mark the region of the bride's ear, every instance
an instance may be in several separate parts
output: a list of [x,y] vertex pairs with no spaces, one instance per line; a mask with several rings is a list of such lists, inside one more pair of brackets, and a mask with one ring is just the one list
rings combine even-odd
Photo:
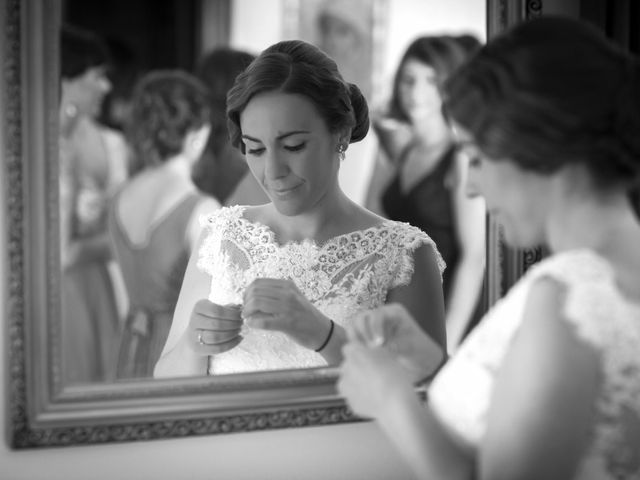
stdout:
[[351,129],[346,129],[336,133],[334,138],[336,143],[336,151],[340,151],[345,152],[348,147],[350,143],[351,135]]

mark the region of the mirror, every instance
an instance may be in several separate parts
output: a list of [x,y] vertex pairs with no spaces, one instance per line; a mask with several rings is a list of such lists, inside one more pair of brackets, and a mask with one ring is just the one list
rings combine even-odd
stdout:
[[[60,362],[60,260],[57,234],[59,230],[58,155],[58,31],[61,20],[60,4],[25,0],[0,0],[0,20],[2,24],[4,69],[1,77],[3,122],[0,138],[3,153],[2,168],[5,195],[1,202],[6,223],[6,243],[9,270],[5,281],[9,299],[7,327],[10,443],[13,448],[25,448],[140,440],[315,425],[325,425],[356,420],[335,392],[336,369],[329,368],[166,380],[151,380],[105,384],[65,385],[61,379]],[[487,301],[491,305],[535,259],[537,253],[508,251],[502,244],[499,226],[489,219]],[[487,29],[490,36],[516,21],[541,12],[542,1],[512,2],[505,0],[487,0]]]

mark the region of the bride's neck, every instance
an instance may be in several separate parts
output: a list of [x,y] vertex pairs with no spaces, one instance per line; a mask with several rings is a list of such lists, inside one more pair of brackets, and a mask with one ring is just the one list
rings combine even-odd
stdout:
[[353,219],[354,205],[340,189],[321,200],[313,209],[295,216],[290,217],[282,215],[273,207],[275,229],[280,243],[297,242],[309,239],[317,243],[323,243],[328,239],[345,232],[346,228],[350,227],[352,222],[346,222],[345,219]]
[[623,192],[615,192],[592,197],[579,199],[554,210],[547,229],[550,248],[554,251],[560,251],[583,248],[591,249],[607,256],[612,254],[619,255],[629,251],[630,239],[635,239],[632,243],[640,244],[640,220],[636,216],[627,195]]

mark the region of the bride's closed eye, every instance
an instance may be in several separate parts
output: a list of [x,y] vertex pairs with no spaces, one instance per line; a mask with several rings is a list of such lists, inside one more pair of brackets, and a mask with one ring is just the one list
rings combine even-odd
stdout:
[[295,145],[285,145],[284,148],[289,151],[294,152],[300,151],[304,149],[306,146],[306,142],[302,142],[302,143]]
[[265,149],[264,147],[257,147],[255,148],[248,148],[246,149],[246,153],[249,155],[257,156],[263,153]]

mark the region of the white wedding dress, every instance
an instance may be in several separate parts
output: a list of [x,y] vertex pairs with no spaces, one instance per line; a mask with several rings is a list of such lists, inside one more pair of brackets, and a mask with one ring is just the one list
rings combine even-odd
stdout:
[[[198,267],[211,275],[210,301],[219,304],[241,304],[244,290],[256,278],[291,279],[306,298],[324,314],[343,327],[357,313],[383,304],[390,289],[409,283],[413,272],[413,251],[423,244],[436,245],[424,232],[406,223],[387,221],[373,227],[337,236],[318,246],[314,241],[293,242],[280,245],[271,229],[265,225],[251,222],[243,217],[244,205],[222,208],[203,220],[206,236],[199,253]],[[300,346],[281,333],[243,327],[243,340],[238,346],[229,351],[209,358],[209,374],[237,373],[251,371],[313,367],[327,365],[320,354]],[[437,254],[441,273],[445,265]]]
[[508,294],[495,305],[434,380],[429,389],[429,404],[436,415],[455,438],[474,450],[479,447],[486,429],[487,416],[495,376],[523,317],[525,302],[532,284],[541,277],[550,277],[567,286],[564,315],[584,341],[596,348],[599,353],[603,380],[596,407],[595,422],[588,447],[581,461],[577,479],[586,480],[640,479],[640,306],[625,299],[616,287],[614,273],[609,264],[591,251],[581,250],[554,255],[533,266]]

